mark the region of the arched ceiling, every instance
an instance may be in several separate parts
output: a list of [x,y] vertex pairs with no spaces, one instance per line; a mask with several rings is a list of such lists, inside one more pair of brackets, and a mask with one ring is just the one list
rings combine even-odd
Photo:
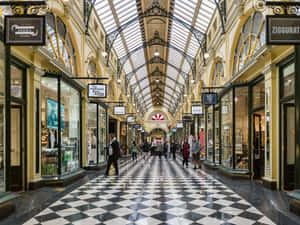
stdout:
[[183,94],[185,82],[188,78],[187,74],[193,71],[194,59],[205,38],[207,28],[214,13],[218,0],[108,0],[97,0],[95,6],[96,10],[105,29],[107,36],[106,48],[109,45],[114,49],[125,72],[128,81],[139,107],[140,111],[145,112],[154,107],[164,107],[172,113],[176,108],[179,100]]

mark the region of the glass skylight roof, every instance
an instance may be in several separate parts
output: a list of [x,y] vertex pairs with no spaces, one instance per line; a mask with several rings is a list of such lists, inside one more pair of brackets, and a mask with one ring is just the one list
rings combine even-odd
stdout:
[[[97,12],[107,34],[109,34],[138,16],[137,5],[136,0],[97,0],[95,6]],[[175,0],[173,15],[187,24],[204,33],[205,33],[212,17],[215,11],[215,5],[214,0]],[[140,27],[140,21],[137,20],[125,28],[117,38],[114,43],[113,47],[119,59],[135,49],[143,45],[142,33]],[[194,58],[198,52],[200,45],[194,35],[188,29],[175,19],[173,19],[170,34],[170,44],[174,46]],[[136,71],[130,78],[130,85],[134,85],[138,82],[137,88],[133,91],[137,94],[137,100],[141,103],[143,107],[147,108],[152,106],[150,84],[149,79],[144,78],[148,76],[147,65]],[[166,74],[171,78],[166,78],[166,83],[164,99],[166,99],[166,104],[168,108],[173,106],[177,101],[174,97],[172,100],[170,96],[175,96],[183,90],[180,86],[184,85],[185,81],[182,75],[183,74],[168,64]],[[130,56],[129,60],[126,61],[123,68],[126,74],[132,74],[133,71],[145,64],[147,60],[143,48]],[[168,53],[168,62],[176,67],[185,73],[189,73],[191,69],[187,60],[176,50],[169,48]]]

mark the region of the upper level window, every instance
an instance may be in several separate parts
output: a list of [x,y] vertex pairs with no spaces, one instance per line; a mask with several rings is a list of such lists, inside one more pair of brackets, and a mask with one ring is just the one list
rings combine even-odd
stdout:
[[265,44],[265,23],[264,16],[259,12],[254,12],[247,20],[245,24],[243,25],[236,49],[235,49],[233,74],[237,73],[238,72],[248,63],[251,58],[257,51],[259,49]]
[[76,74],[75,63],[75,52],[70,36],[66,27],[62,20],[57,16],[53,14],[48,14],[47,17],[47,27],[46,31],[47,35],[47,48],[56,58],[58,60],[62,62],[68,71],[73,72],[71,73]]
[[215,68],[211,83],[211,86],[216,86],[223,85],[224,83],[224,67],[222,62],[220,61],[215,64]]

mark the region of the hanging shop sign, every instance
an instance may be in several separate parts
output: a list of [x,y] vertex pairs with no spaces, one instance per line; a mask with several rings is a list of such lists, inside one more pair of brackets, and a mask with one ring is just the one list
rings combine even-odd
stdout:
[[124,106],[115,106],[114,109],[114,115],[125,115],[126,114],[126,110]]
[[221,112],[224,116],[225,115],[229,113],[229,106],[227,105],[223,105],[222,108]]
[[192,115],[203,115],[203,106],[192,106],[192,107],[191,111]]
[[266,36],[267,44],[270,45],[291,45],[300,44],[300,18],[299,16],[289,15],[277,15],[273,16],[268,15],[270,16],[266,16]]
[[202,104],[205,105],[213,105],[217,104],[217,93],[203,93],[202,96]]
[[183,123],[177,123],[176,126],[176,128],[183,128]]
[[127,122],[130,123],[134,123],[136,121],[135,117],[131,116],[127,117]]
[[107,85],[105,84],[89,84],[88,87],[88,97],[91,98],[107,98]]
[[176,128],[172,128],[172,132],[176,132],[177,129]]
[[182,119],[184,122],[192,122],[193,121],[191,116],[183,116]]
[[44,46],[46,42],[46,21],[45,16],[30,15],[19,15],[17,16],[5,16],[4,27],[4,41],[5,45],[19,45],[23,46],[30,45],[30,46],[35,45]]

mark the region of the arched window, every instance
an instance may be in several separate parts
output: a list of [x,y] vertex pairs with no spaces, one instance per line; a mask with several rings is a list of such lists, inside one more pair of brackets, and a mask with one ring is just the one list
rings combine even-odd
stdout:
[[[88,72],[88,77],[97,77],[97,68],[96,64],[92,61],[90,61],[88,65],[88,69],[87,74]],[[90,82],[91,83],[95,83],[98,81],[96,80],[91,79]]]
[[75,63],[75,52],[70,36],[66,27],[62,20],[57,16],[53,14],[48,14],[46,20],[47,18],[47,25],[46,29],[47,39],[47,48],[56,58],[58,60],[62,62],[68,71],[73,72],[71,73],[76,74]]
[[156,114],[152,116],[152,120],[165,120],[164,116],[158,113],[159,114]]
[[211,82],[211,86],[216,86],[223,85],[224,83],[224,67],[222,62],[220,61],[215,64],[215,67]]
[[248,62],[257,50],[261,48],[265,43],[265,23],[264,16],[259,12],[254,12],[247,20],[245,24],[244,24],[240,33],[241,33],[235,51],[234,60],[234,64],[233,74],[234,74],[240,71]]

